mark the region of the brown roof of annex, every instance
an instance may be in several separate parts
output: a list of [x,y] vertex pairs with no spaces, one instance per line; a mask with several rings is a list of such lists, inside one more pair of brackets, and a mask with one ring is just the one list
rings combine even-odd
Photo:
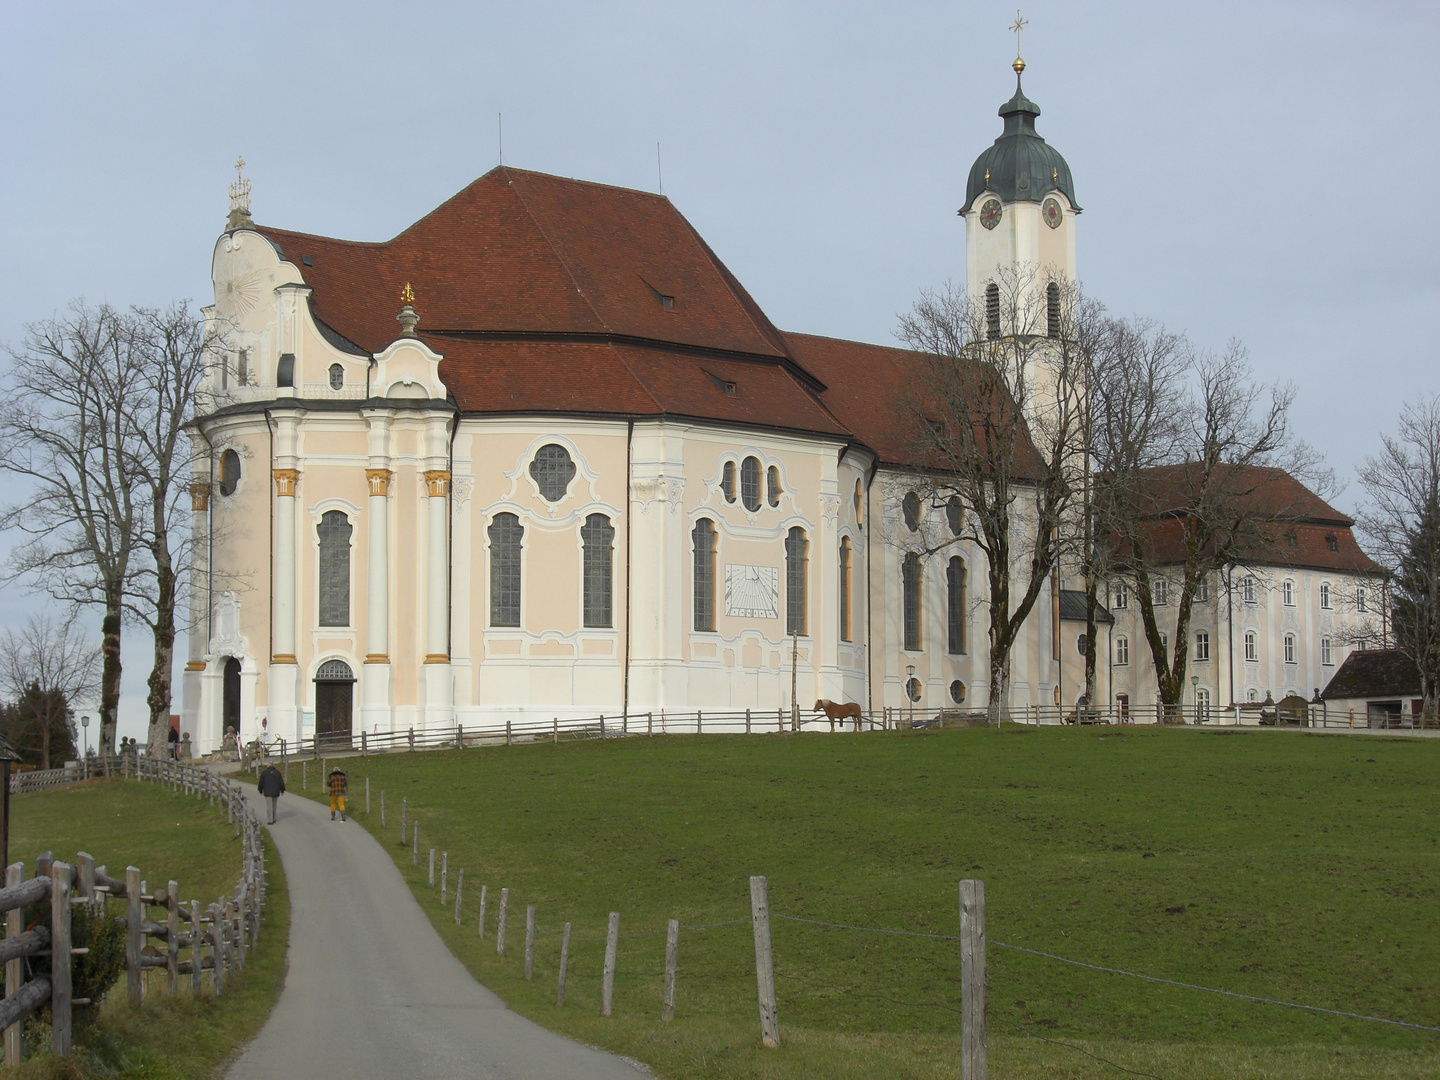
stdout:
[[395,339],[399,291],[408,282],[414,286],[422,340],[443,358],[439,373],[462,413],[542,413],[679,417],[813,433],[861,443],[890,464],[913,464],[900,396],[923,358],[908,350],[780,332],[684,217],[664,196],[504,167],[493,169],[389,241],[362,244],[257,225],[311,286],[310,308],[322,327],[367,353],[380,352]]

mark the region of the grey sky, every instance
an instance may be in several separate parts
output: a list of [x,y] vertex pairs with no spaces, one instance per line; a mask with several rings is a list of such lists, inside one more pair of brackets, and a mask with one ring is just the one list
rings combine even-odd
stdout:
[[[1013,4],[650,4],[6,5],[0,8],[0,296],[0,342],[18,341],[25,321],[47,316],[76,295],[123,304],[207,299],[209,260],[237,153],[247,159],[256,221],[352,239],[387,239],[497,163],[496,112],[503,112],[507,164],[653,190],[660,141],[665,191],[781,328],[887,343],[918,289],[964,275],[963,222],[957,216],[969,163],[1001,130],[996,111],[1013,90]],[[1440,171],[1440,8],[1432,4],[1045,4],[1025,5],[1025,92],[1043,108],[1037,129],[1070,161],[1081,206],[1078,263],[1084,285],[1118,313],[1150,315],[1218,350],[1232,335],[1245,341],[1260,376],[1298,384],[1296,422],[1346,482],[1408,397],[1440,390],[1440,207],[1433,190]],[[146,643],[131,633],[126,686],[141,694]],[[30,604],[13,586],[0,592],[0,623]]]

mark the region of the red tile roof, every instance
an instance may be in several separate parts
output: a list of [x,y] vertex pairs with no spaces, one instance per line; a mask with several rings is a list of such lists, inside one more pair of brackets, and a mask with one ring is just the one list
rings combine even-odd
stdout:
[[[324,325],[367,352],[380,352],[396,338],[400,289],[411,282],[423,340],[442,357],[441,376],[462,412],[577,412],[612,415],[671,415],[824,434],[862,442],[890,464],[917,464],[900,396],[923,361],[908,350],[780,332],[675,207],[662,196],[502,167],[486,174],[390,241],[363,244],[259,226],[312,288],[311,310]],[[1021,449],[1022,474],[1039,463],[1027,436]]]

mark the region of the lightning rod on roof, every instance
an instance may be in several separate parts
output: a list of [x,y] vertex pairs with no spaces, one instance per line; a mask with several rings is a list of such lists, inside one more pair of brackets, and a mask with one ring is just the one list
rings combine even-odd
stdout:
[[503,113],[497,112],[498,154],[498,164],[503,166]]
[[659,194],[663,196],[663,174],[661,164],[661,158],[660,143],[658,140],[656,144],[657,158],[657,178],[659,190]]

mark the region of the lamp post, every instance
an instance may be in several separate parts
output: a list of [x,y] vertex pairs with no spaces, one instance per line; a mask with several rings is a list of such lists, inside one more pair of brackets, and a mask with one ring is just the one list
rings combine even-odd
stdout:
[[82,758],[88,758],[88,727],[90,720],[89,715],[82,715],[81,719],[82,733]]
[[912,685],[914,681],[915,665],[907,665],[907,682],[905,686],[905,691],[910,704],[910,720],[911,726],[913,729],[915,695],[912,689]]
[[1197,724],[1201,722],[1198,695],[1198,675],[1192,675],[1192,694],[1195,710],[1195,716]]

